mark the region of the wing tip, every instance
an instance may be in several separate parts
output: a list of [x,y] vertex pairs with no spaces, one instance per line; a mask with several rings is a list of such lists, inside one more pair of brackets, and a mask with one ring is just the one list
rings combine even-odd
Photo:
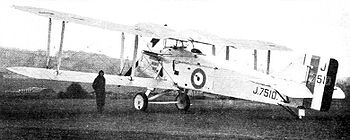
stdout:
[[29,9],[34,7],[25,6],[13,5],[11,7],[18,10],[26,11],[26,9]]

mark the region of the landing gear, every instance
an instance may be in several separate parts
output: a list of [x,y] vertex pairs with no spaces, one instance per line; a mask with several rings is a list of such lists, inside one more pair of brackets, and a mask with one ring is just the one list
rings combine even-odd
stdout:
[[190,100],[188,95],[184,93],[179,93],[176,97],[175,99],[177,103],[175,104],[178,110],[183,111],[187,111],[189,109],[190,105]]
[[143,93],[138,93],[135,95],[133,100],[134,104],[134,108],[137,110],[144,111],[147,109],[149,103],[150,104],[175,104],[178,110],[182,111],[186,111],[189,109],[190,105],[190,99],[188,95],[187,94],[188,90],[182,90],[178,91],[178,95],[176,96],[175,101],[155,101],[155,99],[156,99],[170,92],[168,91],[167,91],[163,93],[159,93],[150,97],[149,97],[152,90],[150,89]]
[[134,97],[134,108],[137,110],[145,111],[147,109],[148,103],[148,99],[145,93],[137,93]]

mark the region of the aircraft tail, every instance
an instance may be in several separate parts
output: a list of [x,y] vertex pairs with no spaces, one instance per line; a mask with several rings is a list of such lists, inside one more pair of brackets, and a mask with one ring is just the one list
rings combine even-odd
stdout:
[[336,76],[338,68],[338,62],[336,59],[330,58],[322,58],[318,56],[312,55],[308,67],[309,67],[307,75],[306,87],[308,88],[313,95],[314,96],[310,99],[311,98],[305,99],[303,101],[303,106],[307,108],[310,108],[315,110],[324,111],[328,111],[330,108],[333,93],[336,80]]

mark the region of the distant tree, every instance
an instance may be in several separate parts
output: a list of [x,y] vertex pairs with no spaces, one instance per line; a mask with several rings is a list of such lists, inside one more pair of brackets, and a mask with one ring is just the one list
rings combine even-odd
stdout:
[[59,99],[66,99],[67,98],[65,92],[60,91],[57,96],[58,96]]
[[59,92],[58,94],[58,98],[65,99],[79,99],[90,98],[88,92],[84,90],[80,84],[78,83],[73,82],[68,88],[67,86],[66,92]]

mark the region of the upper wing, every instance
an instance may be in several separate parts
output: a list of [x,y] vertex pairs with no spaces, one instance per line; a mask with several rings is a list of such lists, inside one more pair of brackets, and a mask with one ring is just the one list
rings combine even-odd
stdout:
[[291,51],[291,49],[281,45],[276,44],[269,42],[257,40],[242,40],[234,39],[230,39],[227,41],[228,45],[226,46],[233,46],[238,49],[249,49],[266,50],[272,50],[287,51]]
[[271,50],[282,50],[287,51],[292,50],[286,47],[272,43],[254,40],[241,40],[227,39],[216,36],[205,32],[197,31],[192,30],[183,32],[177,32],[164,26],[161,26],[156,24],[144,23],[136,24],[135,26],[131,26],[109,22],[107,21],[99,20],[73,14],[55,11],[42,8],[31,7],[27,6],[12,6],[16,9],[46,17],[58,20],[62,20],[79,24],[91,26],[100,28],[115,31],[117,31],[149,37],[161,39],[169,38],[173,38],[185,41],[191,41],[217,45],[224,46],[230,46],[239,49],[248,49]]
[[120,24],[116,24],[111,22],[93,19],[91,18],[81,16],[68,13],[59,12],[51,10],[40,8],[25,6],[12,6],[16,9],[27,12],[54,19],[59,20],[67,21],[85,25],[92,26],[104,29],[110,30],[119,31],[136,34],[138,34],[140,33],[131,26],[124,25]]
[[183,37],[178,35],[175,31],[168,28],[164,26],[161,26],[156,24],[144,23],[136,24],[135,26],[131,26],[120,24],[118,24],[106,21],[100,20],[68,13],[59,12],[42,8],[31,7],[27,6],[12,6],[16,9],[23,11],[50,18],[58,20],[66,21],[84,25],[96,27],[100,28],[114,31],[118,31],[127,33],[140,35],[142,36],[162,39],[163,38],[178,38],[183,40],[187,40],[187,38],[183,38]]
[[[30,78],[41,79],[60,81],[78,82],[85,83],[92,83],[97,75],[98,74],[92,73],[87,73],[83,72],[71,71],[60,70],[58,75],[57,75],[55,70],[49,69],[40,68],[24,67],[11,67],[6,69],[13,72],[19,74],[30,77]],[[140,87],[156,88],[167,89],[172,89],[177,90],[177,87],[171,81],[167,81],[162,79],[144,78],[140,77],[132,77],[132,79],[129,77],[125,76],[111,75],[107,75],[107,74],[104,76],[106,80],[106,84],[111,85],[135,86]]]
[[274,43],[256,40],[248,40],[230,39],[222,38],[218,36],[208,33],[202,31],[194,30],[187,30],[189,31],[184,31],[183,34],[185,34],[190,37],[192,41],[197,42],[202,42],[213,44],[213,45],[228,46],[238,49],[248,49],[267,50],[274,50],[287,51],[291,51],[291,49],[281,45],[274,44]]

